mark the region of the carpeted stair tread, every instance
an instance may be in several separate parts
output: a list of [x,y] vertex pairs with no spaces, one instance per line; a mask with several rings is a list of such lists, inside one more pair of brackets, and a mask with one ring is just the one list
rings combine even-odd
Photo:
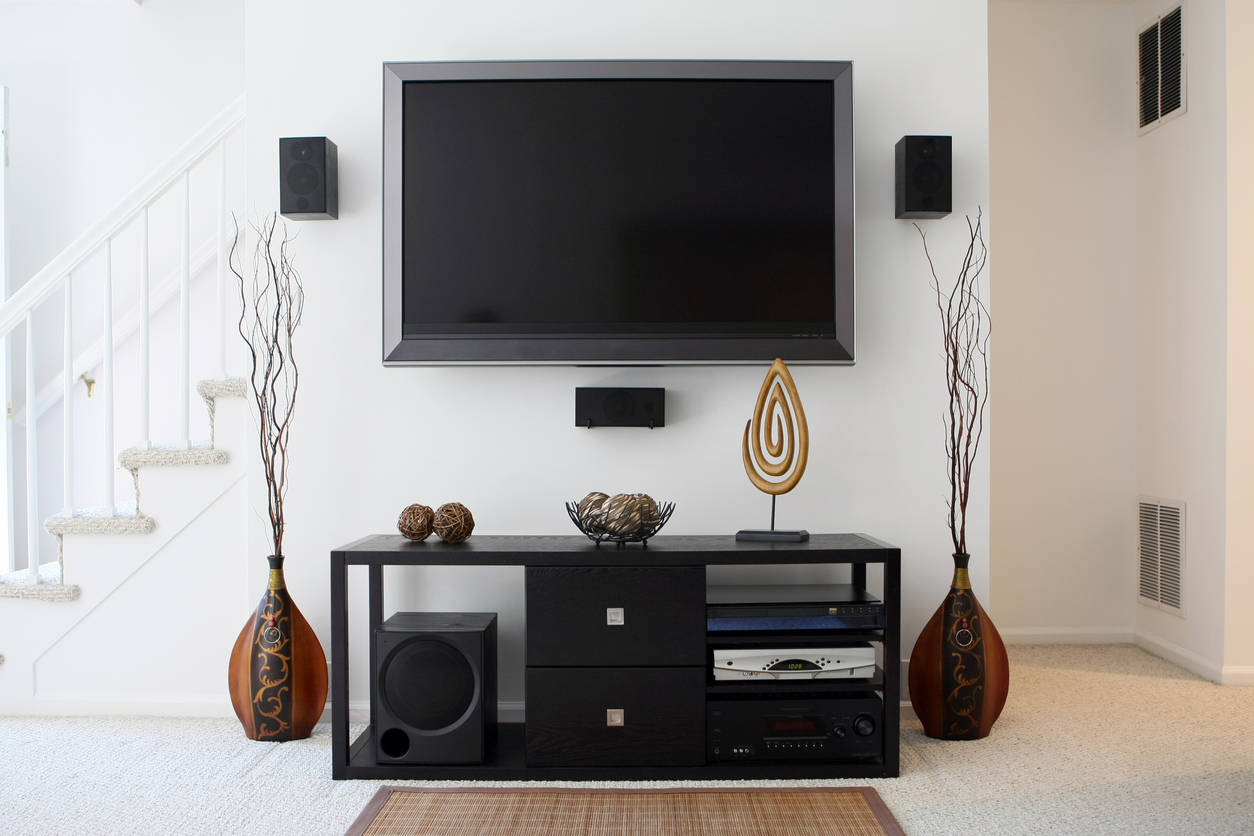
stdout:
[[215,449],[210,441],[192,443],[188,449],[179,449],[176,445],[170,444],[155,445],[150,449],[128,448],[119,453],[118,462],[123,469],[132,470],[142,467],[162,466],[205,465],[221,465],[229,463],[229,452]]
[[76,600],[81,595],[81,588],[77,585],[62,585],[62,568],[59,562],[41,564],[39,568],[40,584],[32,585],[27,583],[28,574],[25,569],[0,575],[0,598],[16,598],[57,602],[68,602]]
[[113,516],[105,516],[101,507],[77,509],[73,517],[53,516],[44,521],[44,529],[53,535],[80,534],[147,534],[155,530],[156,524],[153,518],[138,512],[137,502],[132,501],[116,504]]
[[224,380],[214,379],[201,380],[196,383],[197,393],[204,399],[208,400],[220,397],[245,397],[247,393],[247,380],[243,378],[228,378]]

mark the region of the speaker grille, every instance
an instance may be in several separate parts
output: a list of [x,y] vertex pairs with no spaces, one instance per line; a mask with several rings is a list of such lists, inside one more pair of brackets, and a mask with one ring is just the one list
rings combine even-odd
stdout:
[[292,166],[287,173],[286,182],[289,189],[298,195],[306,195],[315,190],[320,185],[320,178],[316,169],[308,163],[301,162]]
[[476,696],[475,675],[471,664],[460,651],[445,642],[422,638],[404,644],[391,655],[382,677],[384,696],[393,715],[409,726],[425,731],[439,731],[455,724],[472,708]]
[[[944,176],[941,166],[933,159],[925,159],[915,167],[911,176],[914,186],[922,193],[929,195],[936,192],[943,186]],[[935,148],[925,147],[922,151],[923,156],[934,155]]]
[[1138,593],[1140,601],[1184,617],[1183,600],[1185,545],[1185,506],[1183,502],[1143,497],[1139,501],[1138,513],[1139,535],[1139,568]]

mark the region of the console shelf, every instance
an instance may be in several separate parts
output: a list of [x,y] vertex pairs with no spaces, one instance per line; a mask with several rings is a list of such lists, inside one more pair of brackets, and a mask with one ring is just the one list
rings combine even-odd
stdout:
[[347,778],[386,780],[578,781],[677,780],[727,781],[777,779],[858,778],[885,777],[885,765],[882,761],[842,762],[821,761],[757,763],[729,762],[683,767],[527,767],[525,763],[525,725],[520,723],[502,723],[497,726],[497,736],[483,764],[414,766],[410,765],[376,765],[373,753],[374,726],[369,726],[351,745]]
[[[690,537],[658,536],[645,547],[599,547],[583,537],[522,537],[476,536],[463,543],[411,542],[398,535],[367,537],[330,552],[333,772],[334,779],[437,780],[539,780],[562,781],[631,780],[735,780],[896,777],[899,772],[900,670],[892,661],[899,658],[900,550],[864,534],[814,535],[805,543],[738,542],[731,536]],[[483,763],[470,765],[377,763],[373,724],[349,745],[349,565],[368,566],[368,630],[372,636],[384,619],[384,565],[485,565],[593,569],[637,569],[687,566],[702,573],[708,565],[849,564],[854,586],[866,589],[866,564],[882,564],[886,629],[837,634],[829,640],[839,643],[874,641],[881,644],[886,665],[871,679],[759,683],[714,682],[711,677],[702,688],[699,676],[692,684],[706,700],[755,694],[774,698],[826,694],[875,694],[883,700],[883,756],[872,759],[712,762],[680,766],[655,764],[632,766],[528,765],[526,725],[501,722]],[[702,646],[778,646],[781,642],[817,644],[812,635],[775,633],[765,636],[712,634],[692,637],[686,629],[681,640],[699,660]],[[574,670],[585,662],[529,660],[529,672]],[[657,661],[622,661],[618,665],[676,664]],[[539,621],[527,630],[532,639],[543,632]],[[370,642],[370,670],[375,670],[375,642]]]
[[874,677],[862,679],[853,679],[796,681],[754,682],[741,683],[733,681],[711,682],[706,685],[706,697],[721,695],[769,695],[773,697],[793,695],[830,694],[852,693],[873,691],[880,692],[884,690],[884,670],[877,665]]
[[865,631],[843,631],[816,637],[815,632],[773,631],[758,633],[708,632],[706,640],[707,645],[725,647],[768,647],[794,646],[801,647],[835,645],[839,646],[869,642],[881,642],[885,640],[884,630],[867,630]]

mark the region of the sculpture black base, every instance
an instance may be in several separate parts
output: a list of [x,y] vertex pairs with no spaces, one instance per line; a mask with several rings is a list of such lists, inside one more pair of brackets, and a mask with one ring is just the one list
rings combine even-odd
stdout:
[[741,530],[736,533],[736,541],[787,542],[804,542],[809,540],[809,534],[807,530],[776,530]]

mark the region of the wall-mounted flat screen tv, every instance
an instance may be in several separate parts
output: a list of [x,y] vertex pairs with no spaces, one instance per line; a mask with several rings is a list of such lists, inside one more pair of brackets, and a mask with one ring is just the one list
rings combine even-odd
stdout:
[[854,189],[852,68],[849,62],[567,61],[386,63],[384,67],[383,262],[384,364],[511,363],[621,364],[798,362],[851,363],[854,359]]

